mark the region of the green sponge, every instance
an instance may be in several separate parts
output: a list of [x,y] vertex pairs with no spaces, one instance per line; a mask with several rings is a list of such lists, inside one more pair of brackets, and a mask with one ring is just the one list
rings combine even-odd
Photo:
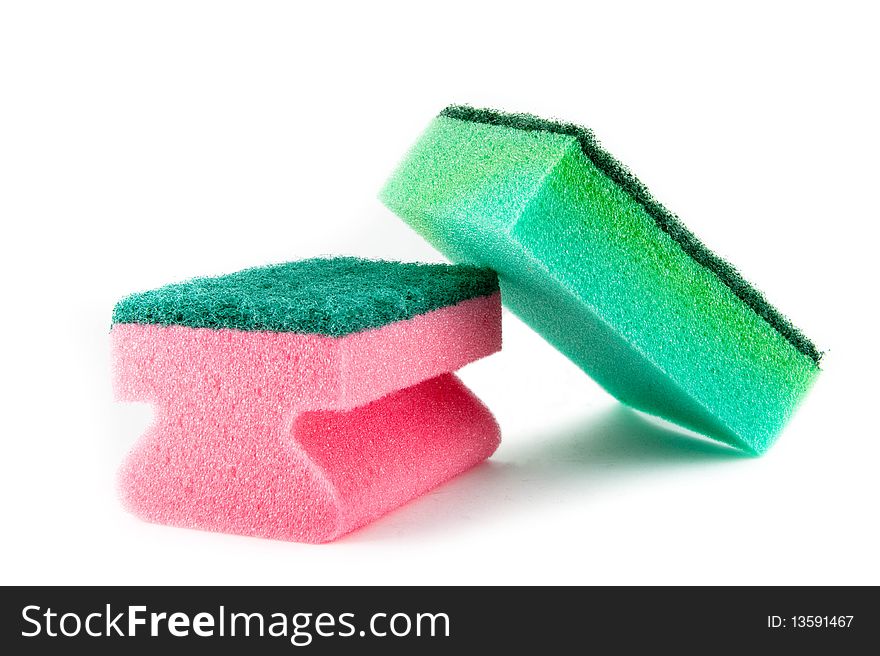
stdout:
[[446,108],[429,126],[381,192],[382,201],[451,259],[494,268],[500,275],[503,302],[622,402],[758,455],[768,449],[816,377],[821,355],[812,343],[731,267],[701,244],[625,167],[600,147],[590,131],[574,125],[551,122],[533,116],[454,106]]

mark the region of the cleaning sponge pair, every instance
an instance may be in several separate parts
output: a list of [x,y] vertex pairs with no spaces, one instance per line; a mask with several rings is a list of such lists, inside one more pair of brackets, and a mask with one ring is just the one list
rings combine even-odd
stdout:
[[418,265],[342,258],[310,260],[195,280],[127,297],[115,306],[112,330],[118,392],[123,399],[152,401],[158,408],[157,421],[129,456],[119,476],[125,502],[138,515],[158,522],[267,537],[316,542],[335,539],[487,458],[499,444],[496,421],[451,372],[500,348],[500,287],[506,304],[622,402],[756,454],[769,448],[817,374],[820,355],[811,342],[726,263],[709,251],[582,127],[454,105],[433,121],[381,192],[382,201],[459,265]]

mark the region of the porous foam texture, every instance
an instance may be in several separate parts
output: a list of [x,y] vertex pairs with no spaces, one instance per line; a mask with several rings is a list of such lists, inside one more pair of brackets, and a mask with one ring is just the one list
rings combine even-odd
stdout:
[[758,455],[769,448],[818,374],[820,354],[812,343],[727,263],[712,253],[623,166],[601,148],[588,129],[526,115],[454,106],[445,109],[428,127],[380,193],[383,202],[452,260],[490,267],[499,273],[504,303],[622,402]]
[[[337,336],[286,331],[245,330],[127,322],[115,323],[111,330],[117,396],[122,400],[152,402],[156,408],[156,421],[135,446],[119,471],[119,486],[125,507],[146,520],[179,526],[304,542],[325,542],[350,532],[486,459],[501,440],[496,420],[451,372],[500,348],[500,294],[489,287],[489,294],[476,294],[477,286],[471,297],[377,327]],[[411,303],[412,287],[398,303]],[[431,286],[433,278],[425,277],[420,286]]]

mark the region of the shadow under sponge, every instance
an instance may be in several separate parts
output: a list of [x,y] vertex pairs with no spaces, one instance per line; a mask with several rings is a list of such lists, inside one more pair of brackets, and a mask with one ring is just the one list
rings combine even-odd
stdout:
[[758,455],[771,445],[818,374],[820,354],[813,344],[727,263],[710,251],[646,190],[628,169],[603,150],[588,129],[529,116],[451,105],[430,124],[380,193],[384,203],[452,260],[490,267],[498,272],[505,304],[623,403]]
[[415,264],[339,258],[308,260],[186,282],[127,297],[116,305],[111,335],[117,396],[122,400],[152,402],[156,407],[156,420],[122,464],[118,480],[124,505],[141,518],[171,525],[305,542],[325,542],[344,535],[486,459],[497,447],[500,437],[495,419],[451,372],[501,348],[500,298],[495,273],[477,267]]

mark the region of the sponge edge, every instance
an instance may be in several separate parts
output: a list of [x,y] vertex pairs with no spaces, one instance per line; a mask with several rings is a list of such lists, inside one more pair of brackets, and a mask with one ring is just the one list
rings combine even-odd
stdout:
[[450,371],[500,349],[500,295],[496,292],[373,329],[342,337],[121,323],[111,329],[117,395],[124,400],[147,400],[157,405],[157,420],[136,445],[120,469],[118,483],[125,507],[143,519],[178,526],[303,542],[326,542],[340,537],[481,462],[495,451],[500,441],[499,427],[490,413]]
[[650,196],[620,165],[607,163],[610,156],[588,143],[585,130],[553,129],[538,119],[482,110],[446,111],[434,119],[387,182],[379,197],[385,204],[451,260],[489,267],[498,272],[505,304],[620,401],[756,455],[769,449],[818,375],[819,354],[811,342],[730,267],[708,251]]

